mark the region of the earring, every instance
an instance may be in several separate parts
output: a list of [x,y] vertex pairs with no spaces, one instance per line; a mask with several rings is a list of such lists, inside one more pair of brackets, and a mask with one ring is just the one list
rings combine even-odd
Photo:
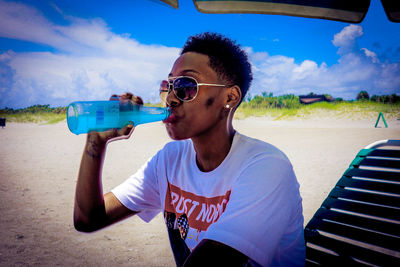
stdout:
[[229,109],[230,107],[230,105],[228,103],[225,107],[225,108]]

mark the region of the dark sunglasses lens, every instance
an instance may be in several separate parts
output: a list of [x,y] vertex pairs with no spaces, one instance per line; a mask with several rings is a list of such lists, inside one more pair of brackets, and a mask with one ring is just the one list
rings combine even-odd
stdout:
[[167,80],[163,80],[160,85],[160,91],[162,91],[167,90],[168,92],[168,87],[169,85]]
[[169,92],[168,91],[168,85],[169,87],[168,81],[164,80],[163,80],[160,85],[159,94],[160,94],[160,98],[163,104],[164,103],[165,105],[167,98]]
[[179,99],[183,101],[187,101],[191,100],[196,96],[197,92],[197,85],[196,81],[188,77],[180,77],[175,80],[173,84],[174,91],[176,95]]

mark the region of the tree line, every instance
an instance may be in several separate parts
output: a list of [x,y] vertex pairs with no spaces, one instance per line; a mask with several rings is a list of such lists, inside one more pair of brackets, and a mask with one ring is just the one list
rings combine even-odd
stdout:
[[260,95],[257,95],[252,98],[248,97],[244,103],[242,104],[244,107],[257,108],[261,107],[272,108],[293,108],[291,109],[297,108],[301,106],[301,104],[299,100],[299,96],[297,96],[293,94],[288,94],[280,96],[273,96],[273,93],[270,93],[264,92]]
[[[293,109],[301,107],[303,105],[298,98],[300,97],[293,94],[288,94],[279,96],[275,96],[271,93],[264,92],[260,95],[257,95],[253,97],[247,97],[246,101],[242,104],[244,107],[257,108],[261,107],[266,108],[286,108]],[[400,103],[400,96],[395,94],[389,95],[374,95],[370,97],[367,91],[361,91],[357,94],[356,101],[369,101],[381,103],[395,104]],[[334,98],[328,94],[323,94],[327,102],[344,102],[343,98]],[[316,94],[312,92],[305,96],[316,96]],[[354,102],[352,100],[345,102]]]
[[360,91],[358,94],[356,99],[362,101],[369,100],[374,102],[385,103],[389,103],[393,104],[398,103],[400,102],[400,96],[396,95],[397,94],[387,95],[383,95],[377,96],[379,95],[374,95],[370,97],[367,91]]
[[66,111],[67,107],[52,107],[48,104],[44,105],[35,105],[24,108],[16,109],[10,108],[0,109],[0,113],[3,114],[9,114],[28,113],[56,113],[54,114],[66,113]]

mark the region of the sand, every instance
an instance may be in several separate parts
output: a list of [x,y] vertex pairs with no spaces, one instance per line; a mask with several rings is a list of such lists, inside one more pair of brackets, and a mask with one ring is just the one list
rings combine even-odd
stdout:
[[[10,123],[0,131],[0,266],[40,265],[44,266],[57,265],[80,266],[84,265],[97,266],[175,266],[162,216],[158,216],[150,223],[145,223],[137,217],[131,218],[118,224],[92,234],[79,233],[73,228],[72,217],[74,192],[81,155],[85,140],[84,134],[77,136],[69,132],[65,122],[54,125]],[[234,121],[235,128],[242,133],[268,142],[276,146],[286,153],[292,162],[301,187],[305,222],[309,220],[360,149],[375,141],[383,139],[400,139],[400,120],[388,120],[389,128],[374,128],[375,119],[356,121],[321,118],[310,120],[274,121],[264,118],[250,118]],[[104,191],[108,191],[124,180],[169,140],[161,122],[138,126],[131,139],[109,144],[103,175]]]

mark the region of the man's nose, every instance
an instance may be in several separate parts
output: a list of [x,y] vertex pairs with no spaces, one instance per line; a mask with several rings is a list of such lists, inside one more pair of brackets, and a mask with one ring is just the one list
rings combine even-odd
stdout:
[[173,91],[174,90],[169,90],[166,100],[167,104],[167,106],[171,106],[172,107],[177,106],[179,105],[181,101],[178,99]]

